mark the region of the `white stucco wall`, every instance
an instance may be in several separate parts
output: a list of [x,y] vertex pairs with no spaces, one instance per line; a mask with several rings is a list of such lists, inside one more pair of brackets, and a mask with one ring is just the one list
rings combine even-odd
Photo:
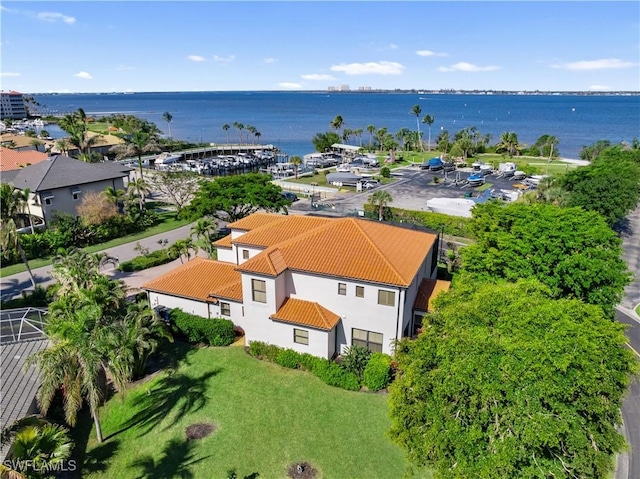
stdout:
[[[266,324],[268,327],[257,329],[246,330],[246,338],[247,344],[252,341],[260,341],[286,348],[290,348],[301,353],[307,353],[328,359],[332,357],[335,351],[335,331],[326,331],[293,324],[270,320],[266,318]],[[300,329],[308,332],[309,344],[306,345],[294,342],[294,329]]]
[[235,254],[232,248],[231,249],[227,248],[222,248],[218,247],[217,250],[217,259],[220,261],[232,263],[237,264]]
[[156,306],[164,306],[170,309],[174,308],[178,308],[188,313],[207,318],[209,317],[209,307],[208,303],[198,301],[169,295],[152,292],[149,292],[149,301],[152,308]]
[[[233,245],[234,255],[234,262],[239,265],[243,263],[252,258],[263,251],[265,249],[243,245]],[[243,257],[243,251],[248,251],[249,256],[248,260]]]

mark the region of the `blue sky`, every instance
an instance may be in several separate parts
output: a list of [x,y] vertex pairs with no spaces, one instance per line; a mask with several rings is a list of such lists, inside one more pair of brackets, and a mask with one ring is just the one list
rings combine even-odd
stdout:
[[640,90],[640,2],[583,2],[477,2],[381,1],[259,2],[173,1],[108,2],[88,1],[60,2],[2,1],[1,6],[1,89],[28,93],[69,92],[283,90],[323,90],[330,86],[349,85],[352,90],[365,85],[375,89],[417,89],[596,90],[601,91]]

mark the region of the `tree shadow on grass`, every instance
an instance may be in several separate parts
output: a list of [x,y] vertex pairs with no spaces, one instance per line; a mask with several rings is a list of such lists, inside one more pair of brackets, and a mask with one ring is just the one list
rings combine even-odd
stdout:
[[193,450],[196,444],[192,441],[185,441],[177,439],[171,439],[164,448],[159,459],[155,459],[149,455],[143,456],[130,463],[129,468],[141,471],[135,478],[142,479],[172,479],[176,478],[187,479],[191,479],[195,477],[193,473],[190,469],[191,466],[208,458],[207,457],[195,458],[195,453]]
[[120,441],[116,439],[106,442],[104,442],[96,446],[88,452],[85,453],[82,465],[82,470],[83,474],[99,472],[103,472],[108,469],[109,461],[116,453],[120,446]]
[[221,372],[220,367],[195,377],[188,376],[184,374],[175,372],[161,378],[146,390],[146,395],[141,395],[135,405],[138,412],[123,424],[120,430],[110,435],[108,439],[132,428],[136,428],[139,432],[138,437],[145,435],[153,430],[163,421],[168,421],[162,430],[164,431],[173,427],[183,416],[197,411],[204,407],[207,401],[206,393],[210,379]]

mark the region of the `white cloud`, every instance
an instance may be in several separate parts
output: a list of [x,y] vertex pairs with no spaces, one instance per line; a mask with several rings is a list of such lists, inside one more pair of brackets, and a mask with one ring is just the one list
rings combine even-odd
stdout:
[[231,55],[227,57],[223,57],[216,55],[214,55],[213,59],[215,62],[222,63],[229,63],[234,61],[235,59],[235,55]]
[[279,87],[289,89],[298,89],[302,88],[302,85],[298,83],[290,82],[282,82],[278,84]]
[[93,78],[91,74],[87,72],[83,71],[81,71],[73,75],[74,76],[79,78],[92,80]]
[[61,21],[67,24],[73,24],[76,22],[76,18],[69,16],[56,12],[40,12],[36,15],[38,19],[49,22],[54,22]]
[[597,85],[590,85],[588,88],[588,90],[593,91],[607,91],[611,90],[611,87],[609,86],[603,85],[599,85],[595,84]]
[[418,56],[427,57],[444,57],[448,56],[448,54],[443,52],[436,52],[429,50],[419,50],[415,52]]
[[191,61],[198,62],[204,62],[205,60],[205,58],[201,56],[197,55],[188,55],[186,58]]
[[0,75],[0,77],[16,77],[21,76],[21,74],[17,72],[1,72]]
[[342,72],[348,75],[364,75],[368,74],[391,75],[397,75],[401,74],[405,68],[402,64],[395,62],[381,61],[379,62],[355,63],[336,65],[331,66],[330,69],[337,72]]
[[437,70],[441,72],[452,72],[456,71],[469,72],[480,72],[495,71],[500,69],[500,66],[484,66],[484,67],[469,63],[465,62],[459,62],[455,64],[448,67],[439,67]]
[[629,68],[636,65],[635,63],[614,58],[602,59],[587,61],[580,61],[549,65],[553,68],[578,71],[590,70],[609,69]]
[[277,62],[277,60],[276,58],[268,57],[269,58],[264,58],[264,63],[268,64],[272,64]]
[[319,81],[323,81],[334,80],[336,79],[332,76],[327,74],[305,74],[300,77],[306,80]]

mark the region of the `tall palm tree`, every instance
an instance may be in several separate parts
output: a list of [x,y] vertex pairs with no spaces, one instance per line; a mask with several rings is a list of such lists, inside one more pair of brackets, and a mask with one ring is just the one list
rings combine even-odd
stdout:
[[140,179],[143,179],[142,156],[145,153],[159,152],[160,148],[157,142],[157,138],[155,134],[144,130],[136,130],[133,134],[124,136],[122,137],[125,143],[116,145],[110,149],[116,153],[116,158],[120,159],[133,157],[137,157],[140,176]]
[[254,144],[255,142],[255,138],[257,131],[256,127],[251,125],[248,125],[246,128],[248,132],[250,132],[253,136],[254,140],[250,143]]
[[300,156],[292,156],[289,161],[293,165],[295,174],[295,178],[298,179],[298,174],[300,165],[304,162]]
[[30,145],[34,147],[35,147],[36,151],[38,151],[39,153],[40,149],[39,148],[45,144],[44,142],[37,138],[33,138],[30,142]]
[[213,220],[209,218],[201,218],[191,227],[191,235],[196,236],[197,239],[201,239],[206,245],[205,250],[210,258],[211,258],[214,248],[212,244],[213,237],[217,229],[217,223]]
[[126,193],[123,189],[116,189],[111,186],[109,186],[102,192],[105,197],[112,203],[118,207],[124,200]]
[[432,150],[431,149],[430,147],[431,135],[431,127],[435,120],[434,116],[428,115],[427,115],[423,118],[422,122],[428,125],[428,151]]
[[12,475],[9,470],[0,470],[2,479],[15,477],[26,478],[43,477],[50,470],[70,457],[73,445],[66,428],[52,423],[39,416],[27,416],[6,427],[2,432],[1,442],[3,446],[12,444],[11,457],[14,462],[23,465],[20,471],[12,471],[19,475]]
[[25,253],[22,247],[20,237],[16,223],[18,216],[24,212],[25,203],[23,193],[16,189],[9,183],[0,183],[0,243],[3,249],[7,254],[12,251],[17,251],[26,267],[32,286],[36,287],[35,279],[31,270]]
[[173,117],[173,115],[169,112],[168,111],[163,113],[163,118],[167,123],[169,132],[169,136],[170,138],[172,137],[171,128],[171,124]]
[[358,128],[353,130],[353,134],[359,139],[359,147],[362,147],[362,136],[363,130],[362,128]]
[[518,138],[516,132],[505,132],[501,134],[500,141],[496,146],[496,152],[506,152],[510,157],[517,156],[521,148],[518,142]]
[[391,195],[388,191],[384,190],[376,190],[373,194],[369,196],[368,202],[377,209],[378,213],[379,221],[382,221],[383,219],[384,208],[393,200]]
[[230,129],[230,125],[228,124],[223,124],[222,128],[225,132],[226,134],[227,144],[229,144],[230,143],[228,130]]
[[79,150],[79,158],[88,162],[92,161],[91,149],[104,141],[102,135],[91,134],[88,129],[88,123],[86,115],[83,109],[79,108],[76,112],[64,116],[59,122],[60,128],[69,134],[67,142]]
[[58,140],[55,143],[55,147],[57,151],[66,156],[71,146],[67,139],[63,138]]
[[33,223],[33,219],[30,210],[30,199],[31,193],[29,188],[25,188],[22,190],[17,190],[19,189],[14,190],[14,194],[18,197],[18,201],[26,208],[27,212],[31,235],[35,233]]
[[140,210],[144,210],[145,208],[146,197],[151,193],[151,188],[148,182],[147,182],[141,177],[129,181],[128,186],[128,190],[134,195],[138,198]]
[[234,122],[233,125],[238,131],[239,135],[239,144],[242,144],[242,130],[245,128],[243,124],[238,122]]
[[370,134],[369,146],[369,150],[371,150],[375,131],[376,131],[376,127],[373,125],[371,124],[367,126],[366,129]]
[[416,117],[417,128],[418,134],[418,139],[421,152],[423,150],[422,145],[420,129],[420,116],[422,112],[420,105],[415,104],[411,109],[409,113],[415,115]]
[[343,117],[341,115],[337,115],[330,123],[331,128],[336,129],[334,130],[339,131],[342,127],[344,123]]

